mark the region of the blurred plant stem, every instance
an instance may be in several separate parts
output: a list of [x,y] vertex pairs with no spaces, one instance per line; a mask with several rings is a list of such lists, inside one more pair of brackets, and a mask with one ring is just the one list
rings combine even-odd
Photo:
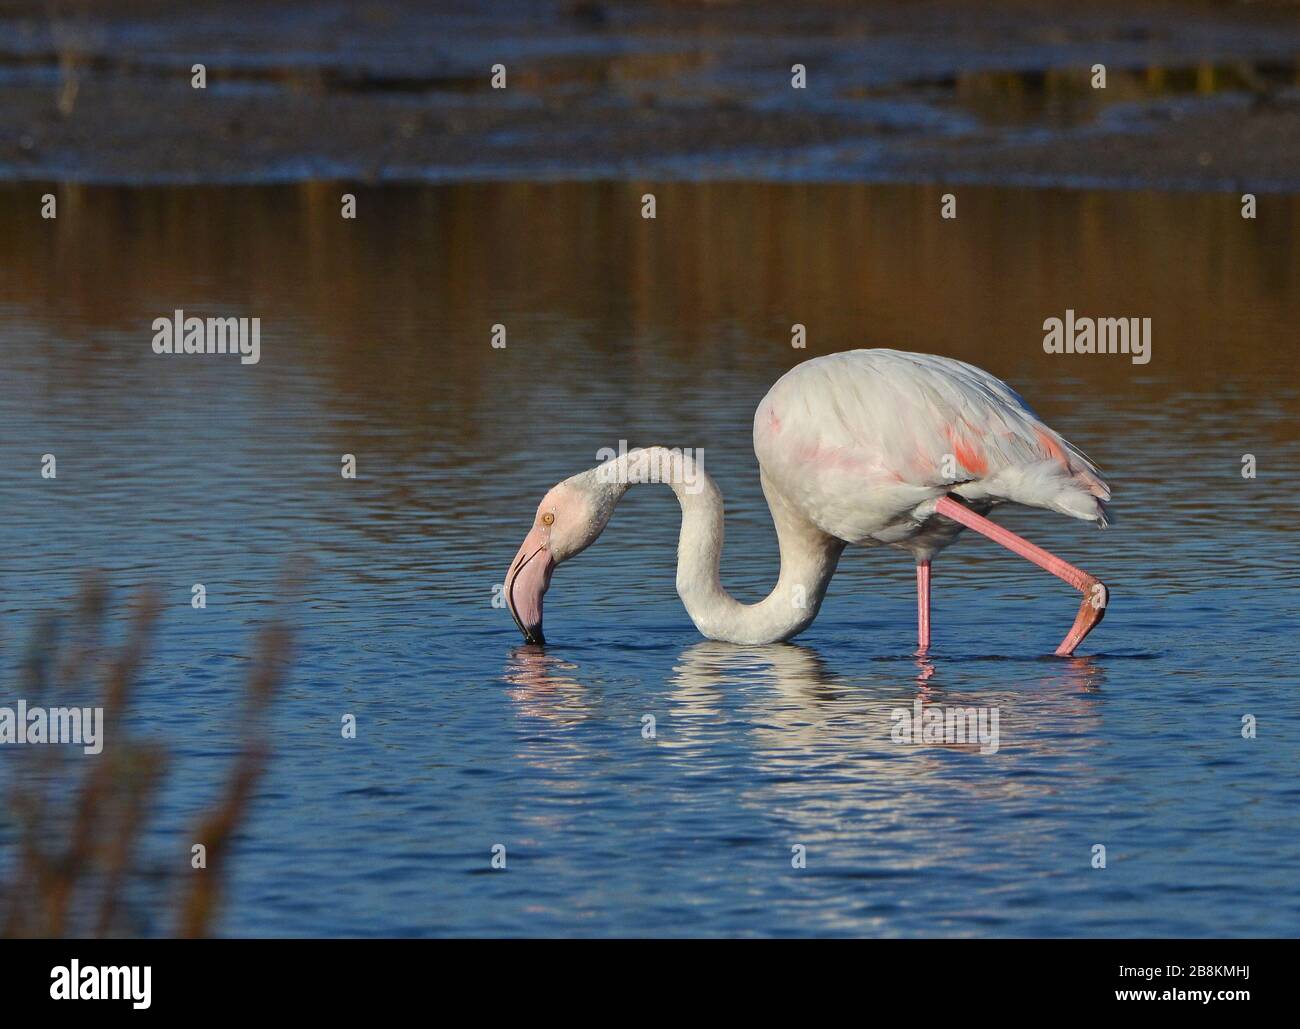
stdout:
[[[63,619],[47,617],[38,622],[19,677],[28,705],[102,706],[101,754],[85,754],[81,747],[58,745],[14,747],[9,795],[16,840],[9,881],[0,886],[0,937],[69,937],[137,935],[157,929],[192,938],[211,934],[219,911],[221,886],[231,860],[233,839],[245,819],[266,763],[265,714],[288,664],[290,637],[285,625],[275,620],[259,632],[246,686],[242,742],[217,804],[202,816],[186,847],[178,846],[162,879],[144,869],[141,843],[170,763],[163,745],[133,739],[124,725],[159,616],[160,602],[154,589],[140,589],[129,608],[124,641],[114,649],[103,642],[109,622],[107,592],[100,578],[90,577],[81,592],[65,632]],[[132,923],[131,898],[141,898],[150,914],[147,927]],[[203,846],[204,862],[190,861],[194,844]]]

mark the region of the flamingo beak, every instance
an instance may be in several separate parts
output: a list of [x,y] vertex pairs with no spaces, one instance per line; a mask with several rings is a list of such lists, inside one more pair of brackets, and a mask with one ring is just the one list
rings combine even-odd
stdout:
[[516,624],[529,644],[545,644],[542,629],[543,617],[543,597],[549,585],[555,562],[549,550],[549,534],[538,525],[528,534],[511,564],[506,577],[504,591],[506,603]]

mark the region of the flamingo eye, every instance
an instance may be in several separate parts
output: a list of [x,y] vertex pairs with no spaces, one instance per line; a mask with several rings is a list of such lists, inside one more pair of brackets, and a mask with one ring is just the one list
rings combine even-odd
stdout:
[[549,512],[543,514],[541,520],[543,524],[549,526],[553,524],[555,517],[553,513]]

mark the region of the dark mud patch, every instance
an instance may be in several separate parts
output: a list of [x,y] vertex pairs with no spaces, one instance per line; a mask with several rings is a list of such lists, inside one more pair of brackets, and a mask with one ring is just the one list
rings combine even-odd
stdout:
[[[0,177],[134,183],[261,182],[327,178],[391,181],[478,179],[597,178],[955,181],[1276,190],[1300,189],[1300,22],[1294,8],[1180,3],[1101,4],[1083,14],[1063,3],[789,4],[514,2],[490,5],[402,0],[382,5],[207,2],[177,10],[154,3],[50,5],[0,0]],[[1091,67],[1106,64],[1107,88],[1092,88]],[[206,68],[207,89],[191,88],[193,65]],[[805,66],[807,88],[791,88],[791,68]],[[496,64],[506,68],[506,89],[491,86]]]

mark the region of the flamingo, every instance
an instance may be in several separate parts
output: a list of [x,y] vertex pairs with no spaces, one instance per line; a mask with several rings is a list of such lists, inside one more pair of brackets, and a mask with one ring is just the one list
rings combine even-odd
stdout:
[[676,492],[682,510],[676,585],[690,618],[705,638],[752,646],[791,639],[813,623],[844,547],[888,545],[911,552],[916,564],[919,653],[929,650],[931,562],[966,529],[971,529],[1065,581],[1084,595],[1074,623],[1054,653],[1069,656],[1104,617],[1110,592],[1098,579],[985,517],[1003,502],[1046,509],[1106,527],[1110,490],[1090,460],[1040,419],[1008,384],[973,365],[946,357],[881,349],[863,349],[817,357],[795,366],[774,384],[756,409],[752,435],[763,489],[779,537],[780,571],[774,590],[757,604],[741,604],[722,587],[719,576],[725,510],[720,490],[689,453],[657,446],[625,453],[557,484],[541,500],[532,526],[508,570],[504,586],[505,602],[527,643],[543,644],[543,600],[555,566],[583,552],[600,534],[631,484],[663,480]]

